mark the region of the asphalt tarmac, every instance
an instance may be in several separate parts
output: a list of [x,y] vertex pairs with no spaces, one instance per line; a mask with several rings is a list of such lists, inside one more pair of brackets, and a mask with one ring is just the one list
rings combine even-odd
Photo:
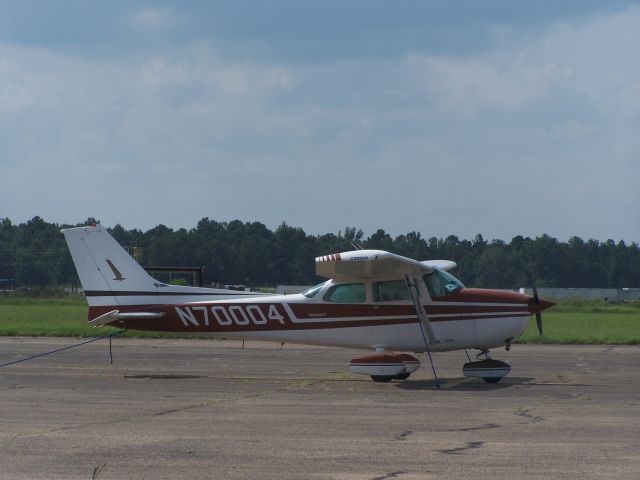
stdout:
[[[640,471],[640,346],[542,346],[514,345],[512,351],[494,350],[493,357],[512,364],[511,374],[495,386],[461,376],[465,352],[442,353],[433,357],[444,388],[436,390],[430,369],[426,364],[406,381],[381,384],[348,372],[347,361],[363,352],[326,348],[260,343],[231,341],[114,339],[114,365],[109,365],[108,342],[102,341],[0,369],[0,479],[239,479],[427,479],[431,478],[526,479],[639,479]],[[0,363],[78,342],[73,339],[1,338]]]

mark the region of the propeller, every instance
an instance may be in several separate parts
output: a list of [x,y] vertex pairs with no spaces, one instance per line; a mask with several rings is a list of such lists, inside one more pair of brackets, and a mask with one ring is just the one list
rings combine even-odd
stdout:
[[543,332],[542,315],[541,310],[538,309],[537,306],[541,304],[536,287],[534,285],[533,290],[533,303],[536,307],[534,307],[535,314],[536,318],[537,327],[540,335],[541,341],[544,337]]
[[537,289],[534,285],[533,289],[533,295],[529,301],[530,303],[530,310],[532,314],[535,314],[536,318],[537,327],[540,335],[540,339],[543,340],[544,335],[543,334],[542,315],[541,312],[555,305],[555,303],[550,301],[539,298]]

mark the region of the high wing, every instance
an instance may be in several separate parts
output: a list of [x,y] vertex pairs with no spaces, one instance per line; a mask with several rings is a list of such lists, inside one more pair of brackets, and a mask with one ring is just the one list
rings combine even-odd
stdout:
[[446,270],[450,270],[456,266],[455,262],[444,260],[434,260],[421,262],[382,250],[358,250],[327,255],[316,258],[316,274],[323,277],[336,279],[357,277],[368,278],[392,276],[403,276],[409,274],[419,276],[433,271],[434,267]]

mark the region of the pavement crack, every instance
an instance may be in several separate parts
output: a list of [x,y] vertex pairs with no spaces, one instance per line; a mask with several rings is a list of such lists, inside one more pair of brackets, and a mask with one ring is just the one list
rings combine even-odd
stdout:
[[398,441],[402,441],[406,439],[415,432],[408,430],[406,431],[404,431],[398,435],[394,437],[394,440]]
[[466,442],[465,446],[449,449],[444,449],[438,450],[438,452],[450,455],[459,455],[464,454],[467,450],[477,449],[481,448],[485,442],[483,441],[476,441],[474,442]]
[[384,480],[388,479],[397,478],[401,475],[407,473],[406,471],[395,471],[397,472],[393,472],[387,473],[381,476],[375,477],[374,477],[370,480]]
[[533,415],[529,409],[524,409],[522,408],[517,410],[513,413],[516,415],[527,419],[529,423],[534,424],[543,422],[545,419],[544,417],[540,416]]
[[93,470],[92,479],[92,480],[96,480],[108,464],[104,463],[101,465],[96,466]]
[[205,375],[196,375],[174,374],[169,375],[151,374],[142,374],[138,375],[124,375],[123,378],[128,379],[139,379],[162,380],[171,380],[192,379],[209,378]]
[[137,420],[184,411],[196,408],[205,407],[217,402],[208,401],[200,403],[188,405],[178,408],[157,412],[149,412],[117,418],[108,419],[101,421],[88,422],[80,424],[61,427],[40,431],[25,432],[14,435],[1,445],[6,446],[15,441],[22,438],[27,438],[35,436],[43,436],[90,427],[105,425],[114,425],[120,423],[124,423]]
[[500,425],[498,425],[494,423],[488,423],[479,426],[473,427],[454,429],[446,430],[444,431],[451,432],[465,432],[483,430],[496,428],[500,428]]
[[177,408],[164,411],[158,412],[154,414],[155,416],[159,416],[173,413],[180,412],[203,406],[205,405],[201,404],[195,404],[197,405],[192,405],[186,406],[182,408]]

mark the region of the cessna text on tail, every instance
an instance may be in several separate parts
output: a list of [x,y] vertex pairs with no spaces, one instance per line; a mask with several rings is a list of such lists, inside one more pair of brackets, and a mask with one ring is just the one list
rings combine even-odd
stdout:
[[512,292],[467,288],[449,272],[457,264],[444,260],[418,261],[380,250],[365,250],[337,253],[316,258],[316,273],[329,280],[301,294],[283,296],[215,289],[167,285],[152,278],[115,240],[102,226],[62,229],[89,304],[89,323],[97,327],[108,325],[135,330],[186,332],[230,338],[254,339],[364,349],[373,353],[351,360],[350,367],[353,372],[369,375],[376,381],[404,380],[421,365],[417,357],[401,352],[430,353],[464,349],[478,349],[485,359],[464,364],[464,375],[480,377],[490,382],[497,382],[510,371],[509,364],[489,358],[489,349],[510,345],[526,328],[532,315],[536,315],[542,335],[540,312],[554,304],[532,296]]

